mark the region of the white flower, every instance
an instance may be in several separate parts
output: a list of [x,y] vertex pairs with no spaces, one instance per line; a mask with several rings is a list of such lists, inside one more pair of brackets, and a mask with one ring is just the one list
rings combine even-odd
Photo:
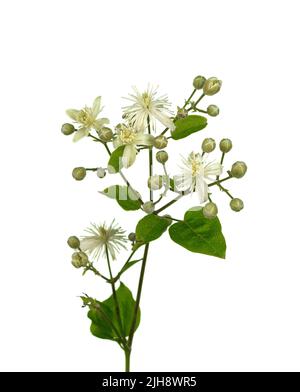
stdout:
[[147,90],[141,94],[136,87],[133,87],[134,93],[129,95],[126,99],[132,102],[132,104],[123,108],[124,114],[129,121],[137,127],[137,129],[145,129],[148,124],[148,118],[149,118],[151,129],[155,130],[156,126],[156,120],[157,120],[172,131],[175,127],[173,122],[169,115],[173,115],[172,114],[169,108],[170,104],[166,95],[160,96],[157,97],[157,88],[152,87],[148,86]]
[[135,161],[137,153],[137,145],[149,146],[153,146],[154,136],[147,134],[142,131],[138,131],[136,128],[129,124],[120,124],[116,129],[117,136],[114,141],[114,145],[116,148],[120,146],[125,146],[122,158],[122,163],[125,168],[130,167]]
[[200,203],[203,203],[208,200],[208,185],[205,179],[213,180],[212,176],[219,176],[222,172],[222,165],[218,162],[211,162],[207,163],[201,154],[192,152],[187,159],[183,158],[182,175],[174,177],[175,185],[177,189],[183,191],[192,192],[196,191],[199,195]]
[[108,227],[105,223],[102,225],[91,224],[93,225],[85,231],[90,234],[81,238],[80,245],[82,250],[88,253],[93,257],[98,260],[102,253],[105,255],[107,246],[108,252],[113,259],[115,259],[117,254],[121,248],[127,249],[124,244],[127,242],[127,238],[124,234],[126,232],[113,221]]
[[80,125],[80,126],[74,136],[74,141],[77,141],[84,137],[89,135],[89,132],[93,129],[99,131],[104,125],[109,123],[109,120],[106,118],[101,118],[97,119],[98,116],[102,109],[101,106],[101,97],[97,97],[94,101],[92,107],[87,107],[87,106],[80,110],[72,109],[68,109],[66,112],[69,116],[73,120]]

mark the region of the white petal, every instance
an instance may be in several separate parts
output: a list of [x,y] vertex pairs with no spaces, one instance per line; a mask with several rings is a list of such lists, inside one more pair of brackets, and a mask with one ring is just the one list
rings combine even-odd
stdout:
[[93,107],[92,108],[93,114],[95,118],[97,117],[101,110],[101,97],[99,96],[97,97],[96,97],[93,103]]
[[211,176],[218,176],[222,174],[222,165],[218,162],[211,162],[207,164],[204,169],[204,175],[207,179],[208,178]]
[[154,136],[152,135],[140,133],[138,133],[136,137],[136,144],[140,145],[144,145],[149,146],[153,145],[154,140]]
[[135,161],[136,157],[136,149],[135,145],[126,145],[124,149],[124,150],[122,158],[122,163],[125,168],[132,166]]
[[113,144],[114,148],[116,148],[122,145],[122,143],[119,136],[117,136],[115,140],[114,138]]
[[172,120],[167,116],[160,112],[160,111],[157,110],[152,112],[153,116],[159,121],[166,127],[170,129],[172,132],[175,128],[175,126]]
[[109,119],[107,118],[103,118],[96,120],[94,123],[94,127],[96,130],[100,130],[104,125],[109,124]]
[[196,180],[196,192],[197,192],[199,197],[200,203],[201,204],[207,201],[208,199],[208,186],[206,182],[204,180],[202,176],[198,176]]
[[73,139],[74,142],[76,142],[83,138],[83,137],[88,136],[89,132],[89,129],[82,127],[84,128],[81,128],[77,131],[75,133]]
[[74,109],[70,109],[66,110],[67,115],[72,119],[75,121],[77,121],[78,115],[78,113],[81,111]]

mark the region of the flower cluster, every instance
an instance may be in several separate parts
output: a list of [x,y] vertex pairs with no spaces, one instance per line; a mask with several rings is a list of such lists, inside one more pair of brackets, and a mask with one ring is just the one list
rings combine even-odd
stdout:
[[[207,137],[200,142],[197,135],[206,128],[208,117],[217,117],[220,111],[217,105],[211,103],[205,108],[199,107],[205,97],[212,97],[220,91],[222,83],[217,77],[206,78],[200,75],[194,78],[192,92],[182,105],[172,106],[166,95],[159,95],[157,87],[148,86],[146,90],[141,92],[135,86],[132,93],[125,99],[127,103],[122,110],[122,122],[108,128],[110,121],[106,118],[98,118],[102,110],[100,97],[96,98],[91,107],[85,106],[82,110],[68,109],[67,113],[74,123],[63,124],[61,132],[65,135],[72,135],[75,142],[86,137],[103,147],[102,164],[91,168],[81,166],[73,169],[72,175],[75,180],[81,181],[86,177],[88,172],[93,172],[101,179],[108,175],[112,178],[118,173],[122,182],[104,189],[100,193],[111,199],[126,211],[140,211],[142,216],[136,226],[136,230],[127,236],[122,228],[113,220],[111,224],[93,224],[80,239],[75,236],[69,237],[68,244],[75,252],[72,256],[72,265],[85,273],[90,271],[112,285],[112,297],[102,302],[88,296],[82,297],[84,306],[89,306],[90,310],[89,317],[92,322],[91,331],[95,336],[116,341],[126,353],[126,370],[128,370],[133,337],[139,321],[139,305],[147,257],[150,243],[158,239],[168,230],[171,240],[189,251],[225,259],[226,245],[218,215],[218,207],[213,199],[213,189],[217,189],[228,196],[230,208],[237,213],[245,207],[243,201],[233,196],[224,184],[233,179],[240,179],[246,174],[247,166],[243,161],[234,162],[229,170],[225,170],[225,157],[232,149],[232,141],[226,137],[218,143],[219,156],[212,159],[211,154],[217,150],[217,143],[213,138]],[[176,172],[171,175],[168,163],[173,143],[179,143],[193,137],[193,147],[187,156],[177,157],[181,161]],[[139,174],[144,178],[145,190],[137,189],[126,177],[126,171],[134,165],[138,154],[143,154],[148,167],[146,171]],[[142,262],[137,296],[135,301],[130,291],[120,280],[121,275],[138,262]],[[183,217],[177,217],[163,212],[186,196],[195,194],[196,206],[186,211]],[[118,273],[114,274],[111,261],[116,259],[121,250],[126,251],[130,242],[131,253]],[[93,264],[103,258],[107,260],[107,274],[97,269]],[[133,255],[143,250],[143,255],[132,261]]]

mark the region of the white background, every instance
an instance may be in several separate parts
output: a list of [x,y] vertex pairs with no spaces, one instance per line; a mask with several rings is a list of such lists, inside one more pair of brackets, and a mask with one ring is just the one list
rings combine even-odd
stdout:
[[[228,166],[236,160],[245,160],[250,168],[246,177],[232,182],[231,191],[245,201],[245,210],[238,215],[230,211],[226,195],[215,192],[228,248],[226,261],[188,252],[170,241],[167,234],[151,247],[142,300],[142,321],[134,341],[132,368],[138,371],[300,371],[299,260],[298,252],[299,232],[299,52],[299,1],[280,1],[150,1],[56,1],[1,1],[0,12],[1,61],[0,88],[1,229],[0,276],[1,303],[0,340],[0,369],[12,371],[111,371],[123,369],[123,355],[117,344],[97,339],[89,333],[89,322],[77,296],[85,291],[104,300],[110,293],[109,288],[90,275],[83,278],[70,264],[71,250],[65,245],[69,234],[81,235],[90,222],[101,222],[115,217],[125,229],[131,232],[142,213],[125,213],[111,200],[96,193],[110,183],[122,183],[116,177],[99,180],[92,174],[84,182],[75,182],[70,175],[72,167],[106,165],[107,157],[101,147],[87,139],[76,144],[60,133],[60,125],[67,120],[64,109],[90,104],[96,95],[102,95],[105,115],[115,124],[120,121],[122,100],[133,84],[143,89],[148,82],[159,84],[161,92],[167,92],[174,105],[181,104],[191,91],[191,81],[195,75],[217,76],[224,81],[220,94],[205,100],[204,105],[215,103],[221,107],[219,118],[209,118],[209,128],[179,144],[170,143],[170,170],[176,170],[180,153],[199,148],[204,136],[233,138],[234,148],[225,161]],[[197,199],[186,198],[170,211],[180,218],[186,209],[197,204]],[[134,181],[146,173],[142,156],[128,176]],[[135,294],[139,267],[135,266],[124,278]]]

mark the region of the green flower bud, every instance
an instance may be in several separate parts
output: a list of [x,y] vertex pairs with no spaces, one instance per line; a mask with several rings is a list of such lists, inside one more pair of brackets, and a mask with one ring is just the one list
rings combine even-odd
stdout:
[[221,151],[224,153],[228,153],[232,148],[232,141],[229,139],[222,139],[219,146]]
[[129,234],[128,237],[129,241],[134,242],[136,241],[136,234],[133,232]]
[[222,82],[223,81],[219,80],[215,77],[211,77],[205,81],[203,88],[203,91],[205,95],[211,96],[219,92],[221,88]]
[[188,111],[185,109],[177,107],[177,112],[176,116],[178,119],[185,118],[188,116]]
[[78,181],[80,181],[84,179],[86,175],[86,169],[83,167],[77,167],[73,169],[72,174],[73,178]]
[[100,167],[97,169],[97,176],[100,178],[104,178],[106,174],[106,172],[104,168]]
[[104,127],[97,131],[99,137],[101,141],[106,142],[104,143],[111,141],[113,137],[113,132],[110,128],[106,127]]
[[240,161],[236,161],[232,166],[231,171],[230,171],[232,176],[236,178],[241,178],[246,174],[247,170],[247,166],[244,162]]
[[200,76],[196,76],[193,81],[193,85],[195,89],[202,89],[206,80],[206,78],[202,76],[198,75]]
[[219,112],[219,107],[215,105],[210,105],[207,107],[207,111],[208,115],[212,116],[213,117],[214,117],[218,116]]
[[163,215],[162,217],[167,220],[168,224],[171,225],[173,221],[170,215],[166,214],[167,215]]
[[62,125],[61,132],[65,135],[70,135],[75,131],[75,127],[71,124],[70,123],[66,123]]
[[162,149],[166,147],[168,145],[168,141],[166,137],[162,135],[159,136],[154,139],[154,144],[153,142],[154,147],[158,149]]
[[88,263],[88,257],[84,252],[80,251],[81,252],[77,252],[73,253],[72,258],[72,265],[76,268],[85,267]]
[[238,198],[235,198],[231,200],[230,205],[230,206],[233,211],[237,212],[241,211],[244,207],[244,204],[242,200]]
[[163,181],[162,176],[156,175],[149,177],[148,182],[148,187],[152,190],[160,190],[163,185]]
[[147,214],[151,214],[154,211],[155,207],[154,203],[151,201],[147,201],[149,202],[145,202],[142,206],[142,208]]
[[156,158],[159,163],[163,164],[167,162],[168,158],[168,153],[165,151],[158,151],[156,155]]
[[80,246],[80,239],[79,241],[78,237],[74,236],[70,236],[67,241],[68,245],[73,249],[78,249]]
[[210,138],[207,138],[203,140],[202,147],[203,152],[208,153],[212,152],[215,148],[216,147],[216,143],[214,139]]
[[203,209],[203,215],[208,219],[212,219],[216,217],[218,213],[218,209],[216,204],[212,202],[210,202],[206,204]]

